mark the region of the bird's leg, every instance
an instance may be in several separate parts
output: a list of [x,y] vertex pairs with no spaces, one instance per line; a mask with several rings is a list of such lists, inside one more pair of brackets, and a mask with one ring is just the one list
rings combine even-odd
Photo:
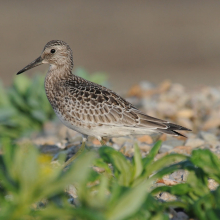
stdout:
[[103,147],[105,144],[105,142],[102,138],[100,142]]
[[82,143],[82,144],[76,153],[70,158],[65,162],[64,167],[68,166],[71,162],[77,158],[84,150],[85,148],[85,143],[87,139],[87,137],[83,136]]
[[107,140],[102,139],[104,138],[100,138],[99,140],[102,146],[105,146],[107,141]]

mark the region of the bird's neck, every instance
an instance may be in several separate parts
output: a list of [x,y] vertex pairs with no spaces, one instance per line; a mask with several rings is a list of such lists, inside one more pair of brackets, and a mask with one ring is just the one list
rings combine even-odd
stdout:
[[50,65],[49,69],[46,76],[46,80],[45,81],[49,80],[50,81],[54,81],[55,84],[55,81],[60,81],[65,80],[65,78],[73,77],[72,76],[72,67],[65,65],[55,66],[57,65]]
[[62,92],[63,84],[66,81],[73,78],[72,69],[73,68],[69,68],[66,66],[65,65],[61,66],[50,65],[50,67],[48,71],[46,76],[44,85],[45,87],[46,94],[51,104],[54,105],[51,103],[54,96],[54,94],[58,94],[58,93]]

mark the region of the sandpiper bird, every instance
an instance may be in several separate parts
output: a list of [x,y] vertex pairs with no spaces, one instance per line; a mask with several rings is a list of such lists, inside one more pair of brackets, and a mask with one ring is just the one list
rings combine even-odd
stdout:
[[184,136],[176,131],[183,130],[190,131],[190,130],[181,126],[159,119],[146,115],[130,103],[111,90],[95,83],[86,80],[73,74],[72,75],[73,63],[72,50],[68,44],[60,40],[52,40],[46,44],[40,56],[17,73],[17,75],[22,73],[32,68],[45,63],[50,65],[45,80],[45,89],[47,97],[56,114],[63,123],[69,128],[83,134],[83,140],[82,145],[76,155],[67,161],[68,164],[79,154],[84,150],[86,138],[88,136],[95,136],[103,145],[102,137],[115,137],[131,135],[140,135],[158,132],[179,136],[177,135]]

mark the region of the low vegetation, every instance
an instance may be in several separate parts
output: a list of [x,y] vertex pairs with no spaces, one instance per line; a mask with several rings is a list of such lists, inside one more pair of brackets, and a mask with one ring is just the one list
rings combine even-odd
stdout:
[[[161,146],[161,141],[157,142],[146,157],[142,158],[138,145],[134,145],[134,154],[133,158],[127,158],[121,153],[108,146],[101,147],[97,150],[86,151],[68,167],[63,167],[65,157],[62,153],[56,161],[49,155],[40,153],[37,148],[30,144],[16,144],[15,139],[22,136],[30,134],[33,130],[40,130],[45,121],[53,119],[54,115],[47,100],[43,88],[43,77],[38,76],[31,81],[23,75],[15,79],[13,86],[6,90],[0,87],[0,136],[1,140],[0,171],[0,219],[35,219],[118,220],[169,220],[173,210],[181,210],[193,219],[208,220],[206,219],[218,220],[220,215],[220,186],[211,192],[208,186],[208,179],[212,179],[220,185],[220,162],[217,156],[208,149],[198,149],[193,151],[191,156],[179,154],[169,154],[157,160],[155,158]],[[185,182],[170,186],[156,186],[154,182],[178,170],[188,170],[188,177]],[[176,200],[164,202],[158,199],[156,195],[162,192],[166,192],[176,196]],[[90,80],[100,83],[106,82],[106,78],[98,74]],[[77,74],[88,78],[84,70],[79,69]]]
[[[76,160],[69,168],[63,169],[64,158],[60,157],[58,160],[51,163],[52,158],[48,155],[42,155],[32,146],[28,145],[24,146],[12,145],[9,141],[5,140],[3,144],[3,154],[0,158],[0,201],[1,206],[0,215],[0,219],[92,219],[109,220],[132,219],[169,219],[169,215],[170,209],[181,208],[191,217],[198,219],[205,220],[210,219],[215,220],[219,219],[220,209],[220,187],[211,192],[208,187],[208,179],[211,178],[220,184],[220,161],[213,153],[208,150],[194,150],[191,157],[183,155],[177,154],[168,155],[156,161],[154,159],[160,147],[161,142],[156,143],[146,158],[141,158],[138,146],[135,146],[134,158],[130,161],[121,153],[111,148],[106,146],[99,148],[98,152],[87,151]],[[189,173],[188,180],[184,183],[172,186],[152,187],[154,182],[167,174],[174,172],[179,169],[187,169]],[[177,201],[167,202],[158,201],[155,195],[159,192],[168,192],[178,197]],[[65,191],[71,186],[76,190],[77,198],[70,198]],[[100,172],[96,172],[98,167]]]

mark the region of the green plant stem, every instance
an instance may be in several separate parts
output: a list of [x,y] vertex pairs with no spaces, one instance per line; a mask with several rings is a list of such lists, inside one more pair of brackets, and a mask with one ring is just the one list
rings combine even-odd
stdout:
[[64,167],[65,168],[67,166],[74,160],[84,151],[85,147],[85,141],[83,141],[82,144],[76,154],[73,155],[69,160],[65,162]]

